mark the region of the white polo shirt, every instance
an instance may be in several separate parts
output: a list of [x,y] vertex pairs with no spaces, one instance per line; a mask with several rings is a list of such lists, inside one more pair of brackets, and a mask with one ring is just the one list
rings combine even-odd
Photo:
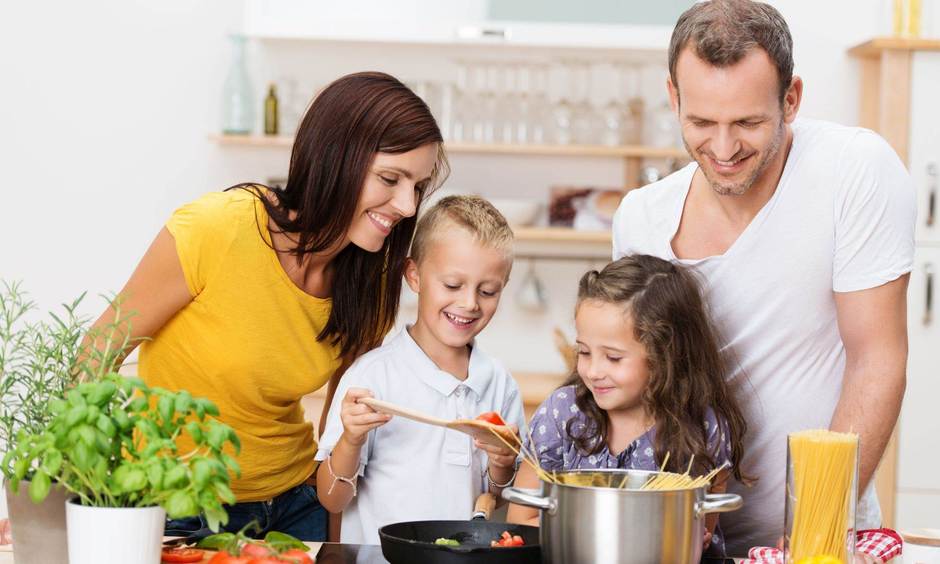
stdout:
[[[486,454],[473,446],[472,438],[460,432],[415,422],[401,417],[394,417],[388,423],[370,432],[361,452],[357,495],[343,513],[341,539],[343,543],[379,544],[378,528],[390,523],[419,520],[465,520],[470,519],[476,497],[487,490],[485,471],[487,464]],[[325,460],[343,433],[340,413],[342,400],[350,386],[370,389],[376,398],[404,406],[444,419],[471,419],[487,411],[498,411],[507,422],[524,428],[525,422],[520,394],[516,383],[502,365],[489,357],[474,343],[470,354],[468,378],[462,381],[438,368],[416,343],[405,328],[382,346],[360,357],[342,378],[332,403],[316,459]]]

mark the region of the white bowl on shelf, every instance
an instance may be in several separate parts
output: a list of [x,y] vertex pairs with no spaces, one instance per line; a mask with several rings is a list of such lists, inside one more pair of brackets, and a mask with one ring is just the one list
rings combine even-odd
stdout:
[[535,200],[519,199],[497,198],[490,198],[489,200],[503,215],[511,226],[518,227],[532,226],[538,218],[542,203]]

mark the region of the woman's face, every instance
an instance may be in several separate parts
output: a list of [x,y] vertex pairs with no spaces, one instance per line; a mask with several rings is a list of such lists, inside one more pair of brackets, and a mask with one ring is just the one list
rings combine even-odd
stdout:
[[576,313],[577,347],[578,354],[577,371],[587,387],[591,391],[598,406],[607,411],[633,410],[641,407],[643,394],[649,382],[650,374],[645,347],[635,339],[632,319],[618,305],[595,300],[586,300],[578,306]]
[[378,152],[369,167],[359,201],[347,234],[347,241],[367,251],[375,252],[381,249],[387,236],[401,219],[415,215],[420,191],[430,179],[437,158],[438,146],[434,142],[407,152],[397,154]]

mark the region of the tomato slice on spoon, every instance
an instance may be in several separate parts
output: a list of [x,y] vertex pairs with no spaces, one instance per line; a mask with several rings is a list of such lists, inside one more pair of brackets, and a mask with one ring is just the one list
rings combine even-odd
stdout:
[[477,420],[485,421],[485,422],[500,426],[504,426],[507,424],[498,413],[494,411],[486,412],[476,417]]

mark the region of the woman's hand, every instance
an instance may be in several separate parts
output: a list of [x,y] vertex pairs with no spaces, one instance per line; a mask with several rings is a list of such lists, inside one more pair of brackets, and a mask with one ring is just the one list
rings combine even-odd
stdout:
[[0,519],[0,545],[5,545],[12,544],[13,540],[12,535],[12,530],[10,522],[8,519]]
[[342,439],[352,446],[359,447],[365,443],[369,431],[385,424],[391,419],[391,415],[377,412],[367,405],[358,403],[359,398],[373,397],[372,391],[361,388],[349,388],[342,402],[340,415],[344,430]]

